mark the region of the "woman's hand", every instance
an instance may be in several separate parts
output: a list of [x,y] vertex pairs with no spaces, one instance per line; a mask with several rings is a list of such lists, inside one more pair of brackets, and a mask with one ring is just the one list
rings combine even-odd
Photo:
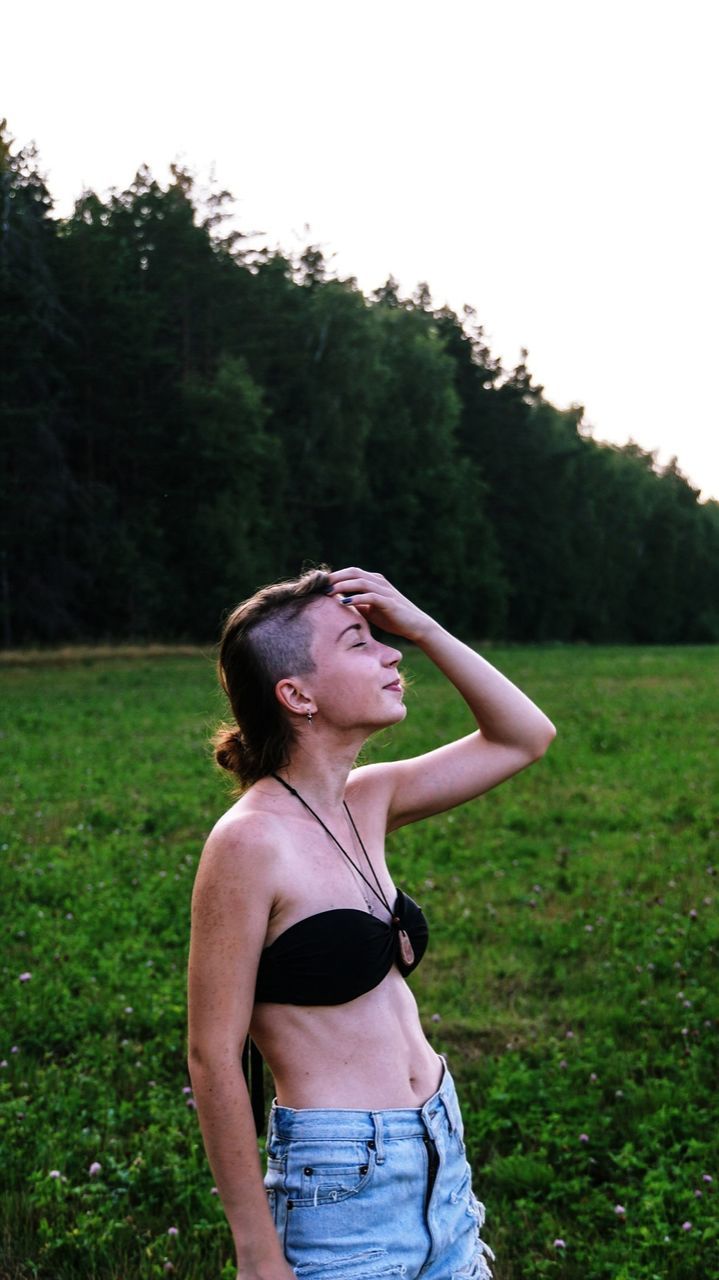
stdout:
[[417,643],[433,624],[432,619],[405,597],[380,574],[368,572],[355,567],[336,571],[328,575],[331,589],[328,593],[343,603],[352,605],[373,625],[389,633],[402,636]]

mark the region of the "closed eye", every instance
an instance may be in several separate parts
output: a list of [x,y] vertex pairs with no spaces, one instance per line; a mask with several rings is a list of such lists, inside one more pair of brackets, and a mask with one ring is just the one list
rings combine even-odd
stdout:
[[350,646],[352,648],[365,646],[367,642],[365,641],[360,641],[362,642],[357,642],[357,643]]

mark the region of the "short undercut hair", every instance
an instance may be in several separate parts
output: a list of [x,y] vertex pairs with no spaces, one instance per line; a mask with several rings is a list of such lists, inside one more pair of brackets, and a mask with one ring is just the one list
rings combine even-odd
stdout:
[[219,647],[218,674],[221,685],[229,700],[237,724],[220,726],[213,738],[216,762],[237,777],[239,792],[286,764],[296,736],[292,720],[282,709],[275,694],[275,686],[282,677],[307,674],[315,669],[311,650],[312,628],[307,608],[329,590],[328,568],[324,566],[299,576],[266,586],[234,608],[224,621]]

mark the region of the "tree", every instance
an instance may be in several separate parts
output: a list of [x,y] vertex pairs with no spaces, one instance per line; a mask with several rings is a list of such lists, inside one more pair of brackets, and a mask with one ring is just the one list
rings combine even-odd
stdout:
[[33,639],[50,639],[72,634],[73,624],[66,600],[78,584],[79,573],[68,551],[66,532],[79,496],[66,460],[66,446],[72,427],[63,411],[63,361],[66,343],[65,319],[52,268],[53,222],[51,216],[52,202],[40,170],[34,146],[16,150],[4,119],[0,124],[0,302],[0,438],[3,465],[0,486],[0,586],[2,593],[3,635],[5,646]]
[[288,558],[284,512],[287,477],[280,441],[268,431],[268,414],[262,391],[253,381],[242,358],[224,356],[211,380],[189,379],[182,388],[182,408],[169,488],[166,523],[173,551],[172,589],[163,595],[164,625],[173,633],[203,638],[209,627],[218,626],[223,611],[277,575],[277,565]]
[[70,218],[57,222],[34,148],[16,149],[4,123],[0,129],[0,420],[3,468],[0,495],[0,596],[4,644],[79,636],[206,636],[224,608],[265,580],[298,570],[302,561],[357,562],[381,570],[449,625],[470,634],[524,640],[718,640],[719,504],[702,504],[674,461],[664,468],[637,446],[600,446],[582,431],[582,408],[556,409],[530,374],[526,352],[510,372],[493,356],[473,309],[435,308],[428,283],[404,299],[393,277],[366,299],[353,279],[333,279],[320,247],[310,244],[297,256],[247,247],[248,236],[227,226],[232,197],[224,190],[201,192],[189,170],[174,165],[166,187],[142,167],[126,191],[81,195]]
[[479,470],[459,452],[457,432],[461,406],[454,384],[454,366],[432,317],[418,310],[380,304],[374,315],[381,327],[383,366],[380,404],[368,445],[368,498],[364,544],[373,550],[387,576],[395,576],[401,587],[450,624],[486,636],[498,633],[504,608],[504,588],[493,530],[484,510],[486,493]]

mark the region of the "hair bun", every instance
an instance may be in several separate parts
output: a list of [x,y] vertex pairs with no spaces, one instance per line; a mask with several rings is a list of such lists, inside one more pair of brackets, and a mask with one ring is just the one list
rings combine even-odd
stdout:
[[247,751],[241,730],[237,726],[233,727],[224,725],[217,730],[212,740],[217,764],[224,769],[239,776],[243,776],[245,762]]

